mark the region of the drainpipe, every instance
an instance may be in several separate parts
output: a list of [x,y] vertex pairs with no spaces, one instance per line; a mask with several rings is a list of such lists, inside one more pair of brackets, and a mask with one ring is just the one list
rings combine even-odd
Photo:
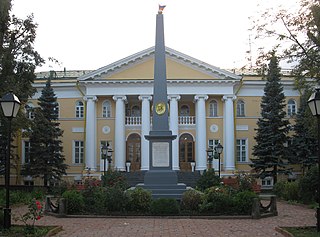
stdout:
[[[236,156],[236,116],[237,116],[236,109],[237,109],[236,106],[236,100],[233,101],[234,105],[234,138],[235,136],[234,143],[234,152],[235,156]],[[239,87],[235,93],[235,95],[236,97],[242,87],[243,85],[243,79],[242,77],[240,81],[240,85]],[[235,158],[234,160],[236,163],[236,157]]]
[[[86,122],[87,124],[86,117],[86,111],[87,103],[88,102],[84,101],[84,149],[86,145]],[[86,96],[85,95],[85,94],[81,89],[79,83],[79,82],[77,79],[76,86],[77,88],[80,93],[81,93],[82,97]],[[83,168],[85,169],[86,159],[86,153],[84,152]]]

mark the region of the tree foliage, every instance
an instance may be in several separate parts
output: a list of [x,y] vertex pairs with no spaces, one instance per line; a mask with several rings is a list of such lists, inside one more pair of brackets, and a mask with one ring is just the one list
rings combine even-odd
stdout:
[[[303,87],[306,82],[305,78],[308,77],[314,78],[320,83],[320,0],[300,0],[300,6],[296,9],[282,9],[275,11],[273,9],[269,9],[259,16],[259,18],[253,21],[254,26],[253,30],[256,34],[256,38],[261,39],[267,37],[271,37],[276,44],[272,45],[279,50],[281,47],[282,53],[281,58],[284,58],[295,65],[293,73],[297,76],[298,85]],[[266,54],[261,51],[261,57],[259,59],[263,59]],[[262,62],[258,60],[258,64]]]
[[62,142],[60,139],[64,132],[60,129],[58,119],[58,107],[57,98],[51,86],[51,76],[47,81],[46,85],[43,89],[38,103],[40,107],[35,109],[35,114],[30,133],[31,152],[30,161],[26,166],[26,173],[35,177],[42,177],[44,181],[46,187],[48,180],[49,182],[60,179],[62,175],[66,174],[67,165],[64,162]]
[[317,143],[317,138],[315,132],[317,130],[314,118],[311,113],[307,105],[307,101],[310,96],[309,91],[305,91],[303,95],[301,96],[300,101],[300,106],[298,112],[296,116],[296,123],[294,126],[294,134],[292,138],[292,142],[288,150],[288,159],[290,163],[295,164],[300,164],[303,171],[307,168],[308,169],[312,165],[318,161],[316,159],[317,155],[316,151]]
[[278,60],[274,53],[272,53],[268,69],[266,85],[265,84],[264,93],[261,103],[261,118],[258,119],[256,131],[257,131],[255,138],[256,144],[253,148],[253,155],[256,157],[251,161],[253,162],[252,166],[260,178],[263,178],[267,176],[273,176],[275,183],[277,180],[277,173],[285,171],[286,163],[284,159],[285,149],[284,145],[287,141],[287,134],[289,130],[289,122],[285,118],[286,114],[284,110],[285,106],[285,99],[282,86],[280,82],[280,69],[278,65]]
[[[34,71],[36,67],[42,64],[43,60],[33,47],[36,35],[37,24],[34,23],[32,14],[25,19],[20,19],[10,13],[11,11],[11,0],[0,0],[0,95],[2,96],[12,90],[14,94],[16,94],[22,103],[22,108],[16,119],[12,119],[12,132],[13,136],[17,134],[15,133],[23,128],[25,129],[29,127],[28,119],[27,119],[22,111],[26,101],[35,93],[35,89],[32,86],[35,76]],[[2,111],[0,113],[0,167],[3,162],[5,155],[7,140],[7,133],[8,121],[4,117]]]

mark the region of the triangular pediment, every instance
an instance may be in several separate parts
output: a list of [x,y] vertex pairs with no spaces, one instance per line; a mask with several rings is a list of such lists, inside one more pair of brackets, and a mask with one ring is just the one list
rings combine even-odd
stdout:
[[[79,81],[112,80],[152,80],[154,76],[154,60],[155,46],[132,55],[96,70],[84,75],[79,78]],[[166,48],[166,60],[167,80],[221,80],[225,79],[230,80],[240,80],[241,77],[228,71],[219,68],[208,64],[184,54],[167,47]]]

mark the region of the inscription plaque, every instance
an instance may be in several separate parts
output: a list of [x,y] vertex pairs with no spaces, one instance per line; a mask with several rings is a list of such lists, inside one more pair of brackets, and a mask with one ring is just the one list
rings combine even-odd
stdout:
[[153,142],[152,145],[152,166],[155,167],[169,167],[170,163],[169,162],[170,158],[169,157],[169,143],[167,142]]

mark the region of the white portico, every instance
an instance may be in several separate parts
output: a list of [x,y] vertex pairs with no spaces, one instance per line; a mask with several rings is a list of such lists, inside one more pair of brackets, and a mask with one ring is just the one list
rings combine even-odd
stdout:
[[[114,150],[113,159],[114,168],[124,171],[126,170],[126,161],[130,161],[132,170],[149,170],[149,145],[144,136],[149,133],[152,122],[151,108],[153,89],[153,67],[154,47],[143,51],[84,75],[78,79],[80,87],[85,94],[84,98],[87,103],[86,115],[86,153],[85,166],[94,170],[98,170],[97,164],[100,164],[100,140],[106,140],[111,141]],[[223,164],[222,170],[231,171],[235,170],[234,123],[234,106],[235,92],[240,84],[241,77],[229,72],[207,64],[169,48],[166,48],[167,58],[167,86],[169,110],[169,126],[173,134],[178,136],[173,142],[172,156],[173,158],[173,170],[191,170],[190,163],[194,161],[196,165],[196,170],[205,170],[207,166],[207,158],[206,151],[209,139],[219,140],[224,145]],[[110,117],[101,114],[103,101],[109,101],[111,105]],[[99,135],[102,127],[110,127],[110,133]],[[216,102],[216,107],[211,108],[211,101]],[[211,126],[216,126],[218,131],[212,131]]]

